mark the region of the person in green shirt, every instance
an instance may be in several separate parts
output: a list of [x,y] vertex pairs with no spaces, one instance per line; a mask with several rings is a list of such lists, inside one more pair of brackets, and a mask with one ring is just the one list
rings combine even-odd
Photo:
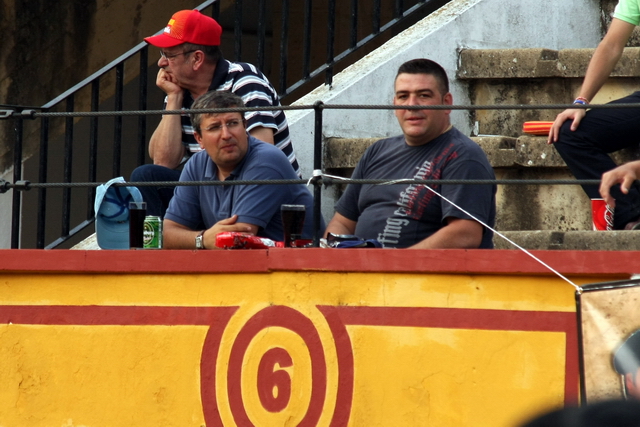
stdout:
[[[600,179],[604,173],[616,167],[616,163],[607,154],[629,147],[638,147],[640,132],[640,104],[638,108],[596,109],[573,108],[565,110],[556,117],[549,134],[548,143],[553,144],[573,174],[578,179]],[[596,49],[590,62],[583,83],[573,104],[588,105],[602,87],[619,60],[628,41],[635,27],[640,24],[640,0],[620,0],[615,9],[611,24],[605,36]],[[621,192],[618,184],[611,187],[611,195],[615,201],[614,221],[613,228],[619,230],[640,229],[640,191],[634,187],[629,188],[627,192]],[[640,103],[640,90],[627,96],[610,103]],[[582,185],[583,189],[591,199],[600,198],[598,185]]]

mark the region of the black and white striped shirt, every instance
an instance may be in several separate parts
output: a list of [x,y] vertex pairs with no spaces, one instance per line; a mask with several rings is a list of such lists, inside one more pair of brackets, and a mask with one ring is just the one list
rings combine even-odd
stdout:
[[[264,74],[253,65],[246,63],[234,63],[221,58],[217,64],[209,90],[223,90],[230,91],[241,97],[247,107],[254,107],[279,106],[280,102],[277,93]],[[284,152],[297,175],[301,178],[301,171],[295,155],[289,134],[289,129],[284,111],[279,110],[271,111],[254,111],[245,112],[245,118],[247,122],[247,132],[256,127],[270,128],[274,130],[274,145]],[[185,91],[183,106],[185,113],[181,115],[182,131],[183,136],[182,141],[187,148],[188,156],[202,150],[193,136],[194,131],[190,119],[188,111],[194,102],[189,91]]]

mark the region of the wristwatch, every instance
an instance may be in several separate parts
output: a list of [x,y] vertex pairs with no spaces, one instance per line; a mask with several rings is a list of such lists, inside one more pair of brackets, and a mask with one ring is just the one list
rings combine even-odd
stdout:
[[196,249],[205,249],[204,243],[204,239],[203,237],[206,230],[202,230],[195,238],[195,245]]

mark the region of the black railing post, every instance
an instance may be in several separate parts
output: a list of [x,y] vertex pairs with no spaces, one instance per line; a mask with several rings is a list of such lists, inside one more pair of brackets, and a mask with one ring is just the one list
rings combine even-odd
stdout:
[[[39,182],[44,183],[48,182],[48,155],[49,133],[49,118],[44,116],[41,120],[40,139],[39,162]],[[41,249],[45,247],[46,225],[46,210],[47,193],[46,188],[40,188],[38,191],[38,213],[36,243],[36,248]]]
[[257,33],[258,39],[257,66],[259,70],[265,70],[264,64],[265,62],[265,54],[266,14],[266,0],[259,0],[258,35]]
[[311,45],[312,23],[311,17],[312,9],[312,0],[305,0],[304,10],[303,41],[303,68],[302,72],[303,76],[303,80],[305,79],[309,79],[310,75],[310,67]]
[[220,1],[215,1],[212,5],[212,17],[217,21],[219,21],[220,11]]
[[287,83],[288,45],[288,30],[289,22],[288,24],[289,8],[289,0],[282,0],[282,21],[281,32],[280,55],[280,89],[281,93],[286,93]]
[[316,101],[314,104],[314,115],[315,119],[314,134],[314,169],[313,173],[314,191],[314,230],[313,247],[319,247],[321,234],[324,230],[321,229],[321,206],[322,184],[320,176],[316,176],[316,172],[322,170],[322,155],[323,151],[322,147],[323,141],[323,135],[322,131],[323,125],[323,115],[324,105],[322,101]]
[[[89,157],[88,180],[90,182],[95,182],[97,175],[97,160],[99,119],[96,115],[90,118],[89,143]],[[92,82],[91,89],[91,111],[99,112],[100,80],[97,79]],[[95,188],[92,187],[88,189],[87,196],[87,208],[86,217],[89,218],[93,217],[94,209]]]
[[[148,72],[148,48],[143,48],[140,52],[139,83],[139,99],[138,106],[139,110],[143,111],[147,110],[148,84],[147,74]],[[145,164],[146,132],[147,115],[138,115],[138,140],[137,161],[137,165]]]
[[373,23],[372,34],[376,35],[376,34],[380,33],[381,23],[381,0],[374,0],[373,13]]
[[351,0],[351,31],[350,44],[350,48],[355,48],[357,44],[358,40],[358,0]]
[[[22,179],[22,162],[23,140],[23,119],[20,117],[16,117],[14,129],[15,133],[13,168],[13,182],[16,183]],[[14,188],[12,196],[12,212],[11,235],[11,249],[20,249],[21,209],[21,202],[22,196],[20,191]]]
[[[117,177],[121,175],[121,158],[122,136],[122,122],[123,120],[122,115],[119,114],[114,117],[114,128],[113,163],[113,177]],[[120,113],[123,109],[124,74],[124,63],[120,63],[115,67],[116,75],[115,89],[114,110]]]
[[[65,120],[65,135],[64,150],[65,156],[64,161],[63,182],[68,183],[72,183],[73,149],[74,119],[72,116],[68,116]],[[65,187],[62,191],[63,196],[62,201],[62,227],[61,236],[65,237],[69,235],[70,227],[71,193],[71,187]],[[74,106],[75,94],[71,94],[67,99],[66,106],[66,112],[74,112]]]
[[329,86],[332,84],[333,73],[334,51],[335,29],[335,11],[336,5],[335,0],[329,0],[328,5],[327,48],[327,68],[325,76],[325,84]]
[[396,0],[395,3],[395,18],[398,19],[402,17],[404,12],[404,4],[403,0]]
[[241,61],[242,53],[242,0],[235,0],[235,8],[234,31],[234,49],[235,61]]

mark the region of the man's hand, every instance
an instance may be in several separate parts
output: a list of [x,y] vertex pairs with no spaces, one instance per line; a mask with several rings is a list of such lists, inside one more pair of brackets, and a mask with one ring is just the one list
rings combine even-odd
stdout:
[[557,142],[560,129],[564,122],[568,120],[573,120],[570,128],[572,132],[578,129],[579,124],[584,117],[586,113],[586,109],[568,109],[557,115],[555,120],[550,130],[547,143],[550,144]]
[[237,223],[238,215],[234,215],[231,217],[219,221],[204,233],[203,238],[205,248],[210,249],[215,249],[216,235],[223,232],[241,232],[255,235],[258,230],[258,226],[246,223]]
[[623,194],[628,194],[629,190],[631,186],[637,178],[640,170],[640,161],[633,161],[625,164],[603,174],[599,190],[601,196],[610,207],[615,207],[615,200],[610,193],[610,188],[617,184],[621,184],[620,189]]
[[[163,247],[167,249],[195,249],[195,238],[199,233],[199,231],[191,229],[183,225],[168,219],[164,219],[163,224]],[[258,226],[251,224],[237,222],[238,216],[234,214],[232,217],[221,220],[205,231],[203,235],[204,247],[207,249],[218,249],[215,245],[217,234],[223,232],[242,232],[252,234],[256,234],[258,230]]]
[[162,68],[160,68],[157,77],[156,81],[156,85],[168,95],[180,93],[183,89],[179,86],[177,81],[174,76],[167,72]]
[[[589,63],[583,83],[578,93],[581,98],[593,100],[596,95],[605,82],[619,60],[623,52],[624,48],[634,29],[635,25],[614,17],[603,39],[599,44],[594,53]],[[557,141],[560,128],[565,121],[570,119],[574,121],[571,126],[571,130],[575,132],[586,113],[586,109],[568,109],[558,115],[553,124],[549,134],[548,143],[551,144]]]

